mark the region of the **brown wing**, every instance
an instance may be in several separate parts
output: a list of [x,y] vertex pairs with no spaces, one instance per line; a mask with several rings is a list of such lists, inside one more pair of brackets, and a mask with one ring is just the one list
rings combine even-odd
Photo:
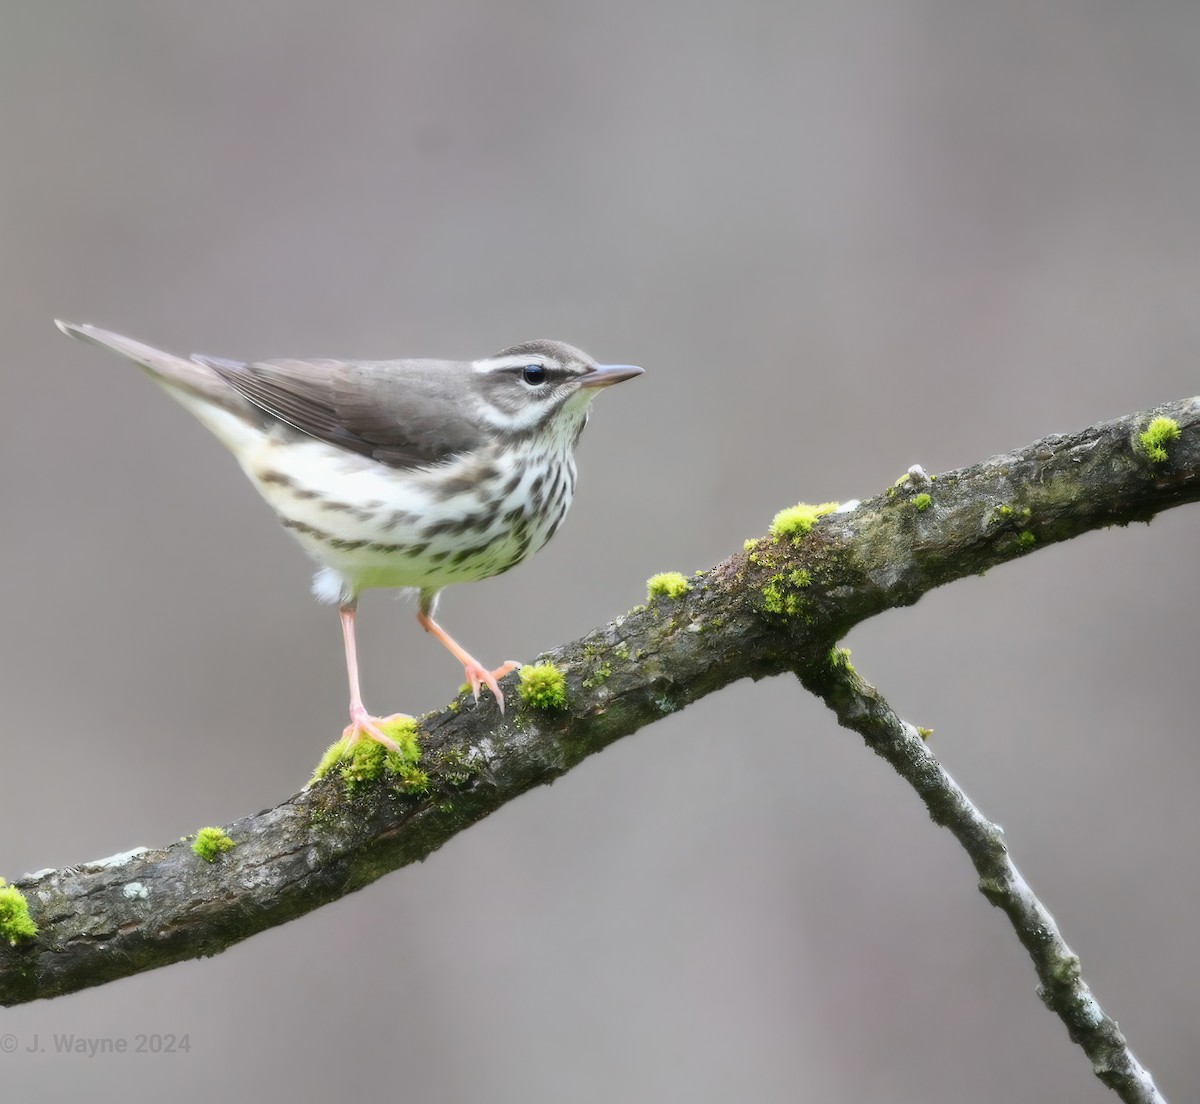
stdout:
[[210,368],[259,410],[307,435],[397,468],[425,466],[477,447],[485,437],[471,417],[471,366],[450,361],[414,360],[362,362],[329,360],[277,360],[247,363],[196,355],[193,360]]

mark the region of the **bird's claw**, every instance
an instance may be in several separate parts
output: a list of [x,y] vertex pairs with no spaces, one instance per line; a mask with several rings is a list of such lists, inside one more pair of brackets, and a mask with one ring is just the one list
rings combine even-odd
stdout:
[[351,722],[343,731],[343,738],[347,743],[347,748],[351,748],[363,737],[376,741],[389,750],[402,755],[401,749],[395,740],[385,734],[382,730],[381,725],[401,720],[410,720],[411,716],[407,714],[397,713],[384,717],[372,717],[363,707],[351,708]]
[[470,663],[464,663],[464,675],[472,690],[474,700],[478,703],[483,685],[487,686],[493,693],[501,713],[505,712],[505,699],[498,680],[520,667],[520,663],[516,661],[507,661],[499,667],[490,671],[474,661]]

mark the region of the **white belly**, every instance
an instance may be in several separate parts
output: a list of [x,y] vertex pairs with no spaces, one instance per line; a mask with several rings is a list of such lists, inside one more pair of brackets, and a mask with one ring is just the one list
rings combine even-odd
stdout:
[[515,466],[497,451],[461,457],[430,469],[397,469],[318,441],[273,434],[239,457],[246,473],[286,527],[316,561],[328,570],[318,577],[317,596],[330,601],[344,600],[365,589],[409,587],[434,590],[452,583],[486,578],[507,570],[541,548],[556,529],[574,493],[575,472],[569,449],[549,464]]

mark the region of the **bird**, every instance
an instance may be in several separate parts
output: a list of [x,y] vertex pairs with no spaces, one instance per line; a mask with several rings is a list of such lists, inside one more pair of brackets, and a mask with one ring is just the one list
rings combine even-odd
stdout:
[[555,340],[529,340],[472,362],[432,359],[367,360],[289,359],[246,362],[196,354],[187,359],[95,326],[55,321],[64,334],[118,353],[142,368],[227,448],[281,523],[318,565],[312,587],[317,600],[338,606],[348,675],[350,721],[342,734],[349,747],[364,737],[399,750],[382,726],[408,714],[372,715],[362,703],[356,643],[358,597],[368,589],[401,588],[418,593],[417,621],[459,660],[477,703],[485,685],[504,710],[500,679],[519,666],[514,660],[488,670],[434,620],[439,594],[447,585],[497,576],[536,554],[557,530],[572,500],[576,482],[574,451],[588,418],[590,403],[600,390],[644,373],[638,365],[600,365],[580,349]]

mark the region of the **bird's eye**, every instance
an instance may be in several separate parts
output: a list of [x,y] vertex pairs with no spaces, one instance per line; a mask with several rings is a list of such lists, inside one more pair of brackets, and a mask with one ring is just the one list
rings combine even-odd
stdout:
[[532,386],[537,386],[546,382],[547,376],[546,369],[541,365],[535,364],[531,364],[524,367],[522,371],[522,378],[524,382]]

